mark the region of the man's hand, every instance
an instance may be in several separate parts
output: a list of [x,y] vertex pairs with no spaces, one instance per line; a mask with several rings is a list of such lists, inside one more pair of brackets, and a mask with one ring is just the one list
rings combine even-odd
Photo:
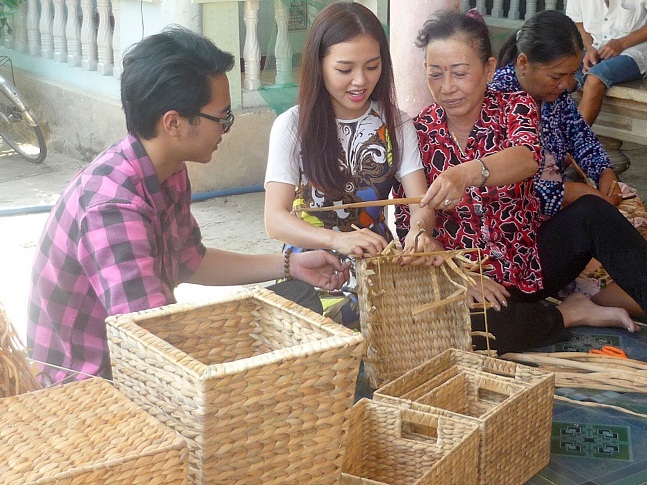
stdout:
[[597,50],[591,46],[587,49],[583,59],[583,67],[582,71],[585,75],[588,71],[588,70],[598,63],[599,59],[599,55]]
[[619,39],[613,39],[608,42],[600,47],[597,51],[599,58],[604,60],[620,55],[624,49],[622,41]]
[[300,253],[294,253],[290,255],[290,274],[295,278],[308,283],[314,286],[329,290],[339,289],[350,278],[350,262],[343,263],[335,256],[323,250],[316,251],[308,251]]

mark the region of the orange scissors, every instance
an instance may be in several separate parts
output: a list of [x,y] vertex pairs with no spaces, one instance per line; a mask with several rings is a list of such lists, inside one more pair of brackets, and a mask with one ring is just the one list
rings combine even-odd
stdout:
[[606,345],[599,349],[589,349],[589,353],[624,359],[628,359],[626,353],[622,350],[618,348],[613,346]]

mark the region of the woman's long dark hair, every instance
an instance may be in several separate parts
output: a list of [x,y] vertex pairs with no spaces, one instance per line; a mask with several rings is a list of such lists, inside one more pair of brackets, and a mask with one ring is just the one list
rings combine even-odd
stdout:
[[542,64],[566,57],[581,53],[583,49],[583,42],[576,25],[567,15],[555,10],[547,10],[536,14],[523,24],[520,30],[510,36],[500,50],[498,58],[498,67],[504,66],[515,61],[518,55],[522,53],[526,55],[529,62]]
[[302,58],[301,79],[298,98],[299,116],[297,136],[299,141],[296,148],[302,160],[304,173],[310,182],[318,189],[329,195],[340,195],[351,174],[340,171],[339,158],[342,149],[339,142],[336,119],[331,98],[324,84],[322,72],[322,61],[331,47],[337,44],[350,41],[363,34],[369,35],[379,43],[382,66],[381,75],[370,97],[382,106],[392,148],[393,160],[391,171],[395,171],[399,165],[400,156],[396,128],[400,123],[396,116],[397,110],[392,63],[387,37],[379,20],[369,9],[358,3],[341,2],[328,5],[317,15],[306,37]]

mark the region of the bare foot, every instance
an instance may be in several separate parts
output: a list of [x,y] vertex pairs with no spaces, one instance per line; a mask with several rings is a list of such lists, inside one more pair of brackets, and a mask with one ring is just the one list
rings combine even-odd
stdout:
[[557,307],[563,317],[565,329],[579,326],[600,327],[615,327],[626,328],[629,332],[634,332],[638,330],[638,326],[634,323],[626,310],[624,308],[600,306],[594,303],[585,295],[581,293],[574,293],[566,298]]

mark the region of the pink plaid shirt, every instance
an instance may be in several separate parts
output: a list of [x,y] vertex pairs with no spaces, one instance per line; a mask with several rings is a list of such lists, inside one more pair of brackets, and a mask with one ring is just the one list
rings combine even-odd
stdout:
[[42,366],[44,384],[57,383],[67,378],[82,379],[91,374],[111,378],[110,358],[107,344],[105,320],[108,315],[132,312],[174,303],[174,287],[187,279],[199,267],[205,252],[199,227],[190,211],[191,192],[186,167],[170,176],[164,183],[160,184],[151,161],[140,142],[130,135],[101,154],[70,183],[51,212],[37,249],[33,268],[29,307],[27,340],[31,355],[37,361],[50,363],[58,367]]

